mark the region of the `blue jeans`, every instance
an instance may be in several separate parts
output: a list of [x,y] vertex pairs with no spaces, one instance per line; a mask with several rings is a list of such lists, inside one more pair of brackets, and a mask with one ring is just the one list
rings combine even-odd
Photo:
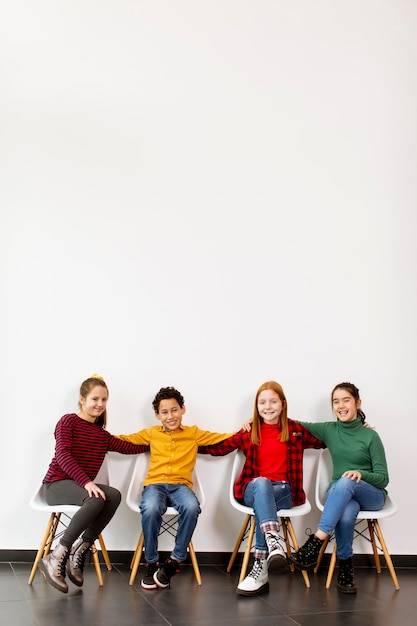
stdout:
[[187,547],[194,532],[201,509],[197,498],[193,491],[187,486],[182,484],[172,484],[160,483],[146,486],[143,491],[142,498],[139,508],[142,515],[142,528],[144,536],[145,558],[148,563],[155,563],[159,560],[158,551],[158,538],[162,521],[162,517],[168,506],[173,506],[178,512],[178,527],[173,551],[170,557],[180,562],[185,560],[187,555]]
[[292,504],[292,496],[290,486],[287,482],[275,482],[263,477],[259,477],[254,479],[246,486],[244,494],[244,504],[254,509],[256,525],[255,535],[256,537],[255,549],[262,551],[266,551],[267,547],[264,533],[261,531],[260,524],[267,522],[277,522],[277,510],[284,508],[291,508]]
[[384,490],[371,485],[363,480],[357,481],[342,477],[337,481],[331,484],[327,492],[325,506],[318,526],[319,530],[330,535],[334,530],[337,544],[337,556],[341,559],[347,559],[353,556],[353,543],[354,531],[357,515],[361,509],[375,511],[380,510],[384,505],[386,496]]

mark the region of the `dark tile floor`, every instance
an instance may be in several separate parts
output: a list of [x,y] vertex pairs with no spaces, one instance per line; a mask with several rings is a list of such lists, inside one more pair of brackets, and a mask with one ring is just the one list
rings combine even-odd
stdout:
[[103,568],[104,587],[99,588],[93,565],[86,566],[85,586],[81,589],[71,585],[67,596],[49,586],[38,571],[33,586],[27,584],[31,563],[2,562],[0,566],[0,624],[6,626],[123,626],[143,624],[149,626],[226,626],[237,625],[264,626],[271,623],[281,626],[344,626],[415,626],[417,622],[417,568],[396,568],[401,589],[396,592],[386,568],[378,576],[372,568],[355,568],[359,591],[357,595],[339,594],[334,583],[328,592],[325,588],[325,571],[311,575],[311,587],[307,590],[299,572],[270,576],[270,592],[262,596],[247,598],[236,595],[235,590],[239,572],[238,567],[229,575],[222,566],[201,565],[203,586],[197,587],[191,565],[183,566],[181,573],[172,580],[171,588],[166,590],[143,591],[140,586],[141,566],[134,586],[128,586],[129,570],[127,565],[113,565],[113,570],[109,572]]

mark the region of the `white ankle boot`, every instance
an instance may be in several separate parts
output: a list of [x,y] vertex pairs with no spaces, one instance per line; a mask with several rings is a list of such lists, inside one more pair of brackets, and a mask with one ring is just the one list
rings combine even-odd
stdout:
[[246,577],[238,586],[236,590],[238,594],[247,596],[258,595],[269,591],[268,572],[267,560],[255,558],[252,569]]
[[265,539],[267,544],[268,552],[267,563],[268,567],[271,572],[279,572],[286,571],[288,568],[286,555],[280,543],[278,536],[272,533],[268,532],[265,535]]

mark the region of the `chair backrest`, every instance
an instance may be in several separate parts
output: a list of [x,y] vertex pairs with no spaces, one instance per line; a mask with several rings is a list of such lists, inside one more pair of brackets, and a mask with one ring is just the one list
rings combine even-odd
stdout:
[[[139,511],[138,506],[141,500],[141,496],[143,488],[143,483],[148,469],[150,452],[138,454],[135,462],[131,478],[126,497],[126,503],[129,508],[135,512]],[[201,510],[206,504],[206,498],[197,468],[197,460],[193,473],[193,490],[199,501]],[[167,514],[175,514],[175,511],[170,506],[167,510]]]
[[234,494],[234,487],[235,483],[241,472],[245,461],[245,455],[241,450],[237,450],[234,454],[234,458],[233,463],[229,487],[229,500],[232,506],[237,510],[243,513],[254,515],[253,509],[242,504],[235,499]]
[[331,481],[333,470],[333,462],[329,451],[327,448],[320,451],[317,469],[315,489],[315,497],[316,505],[319,510],[323,510],[328,487]]
[[106,453],[102,464],[98,473],[94,481],[95,483],[99,483],[107,485],[111,485],[110,462],[109,453]]

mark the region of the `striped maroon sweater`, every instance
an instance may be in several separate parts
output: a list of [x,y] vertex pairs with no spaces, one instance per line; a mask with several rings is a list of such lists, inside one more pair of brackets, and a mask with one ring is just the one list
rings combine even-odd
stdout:
[[64,479],[72,479],[83,487],[89,482],[94,480],[103,462],[107,451],[114,451],[124,454],[137,454],[149,450],[149,446],[137,445],[118,439],[102,428],[81,418],[75,414],[66,414],[58,422],[55,429],[55,453],[44,478],[43,482],[52,482]]

